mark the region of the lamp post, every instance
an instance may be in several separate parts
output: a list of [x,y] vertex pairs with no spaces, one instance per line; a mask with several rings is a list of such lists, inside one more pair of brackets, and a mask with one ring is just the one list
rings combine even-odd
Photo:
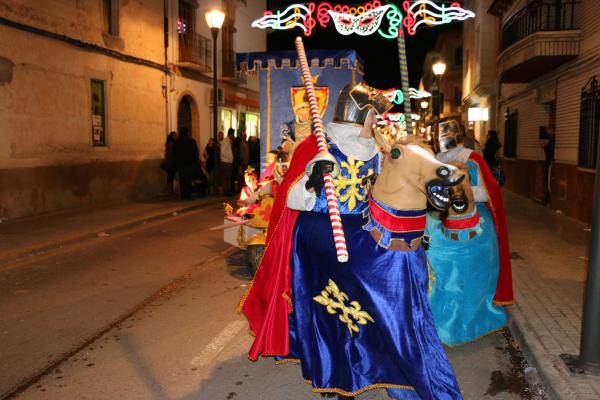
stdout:
[[439,121],[443,108],[441,96],[442,91],[441,90],[441,79],[446,69],[446,64],[440,60],[433,64],[432,69],[434,74],[437,79],[437,84],[438,88],[437,99],[438,106],[437,111],[437,118]]
[[423,99],[420,103],[420,106],[422,118],[422,129],[424,129],[426,128],[427,110],[429,106],[429,102],[424,100]]
[[421,114],[423,115],[423,119],[425,122],[427,110],[429,106],[429,102],[424,100],[420,102]]
[[212,106],[213,118],[213,141],[214,139],[213,150],[214,154],[213,156],[214,162],[212,175],[213,194],[217,195],[218,191],[217,182],[217,178],[219,167],[219,151],[218,128],[218,93],[217,78],[218,74],[217,67],[217,40],[220,28],[222,27],[224,21],[225,15],[221,10],[213,10],[206,12],[205,16],[207,24],[211,31],[213,42],[213,50],[212,54],[213,62],[213,102]]

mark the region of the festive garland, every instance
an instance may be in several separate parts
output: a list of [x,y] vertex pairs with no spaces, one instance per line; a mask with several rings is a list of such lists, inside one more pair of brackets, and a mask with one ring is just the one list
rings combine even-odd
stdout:
[[[262,17],[252,22],[252,27],[263,29],[269,28],[277,30],[286,30],[298,27],[302,29],[305,36],[311,36],[316,27],[326,28],[332,21],[337,31],[343,35],[357,34],[363,36],[379,33],[383,37],[389,39],[396,39],[402,26],[410,35],[414,35],[418,27],[439,25],[457,21],[462,21],[475,16],[474,12],[461,8],[460,2],[453,2],[448,5],[435,3],[431,0],[403,0],[402,7],[405,14],[394,4],[383,4],[378,0],[373,0],[361,5],[353,6],[339,4],[333,5],[328,2],[297,4],[290,5],[284,11],[266,11]],[[385,19],[387,23],[387,28],[379,29]]]

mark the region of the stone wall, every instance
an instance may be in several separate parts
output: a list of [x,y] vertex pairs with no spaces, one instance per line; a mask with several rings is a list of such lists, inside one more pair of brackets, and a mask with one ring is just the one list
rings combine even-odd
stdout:
[[[11,218],[126,198],[135,195],[157,193],[163,189],[159,161],[162,156],[166,129],[166,107],[162,92],[163,75],[162,0],[119,1],[119,37],[111,37],[102,32],[101,2],[49,0],[42,2],[0,0],[0,16],[15,24],[0,23],[0,130],[0,216]],[[92,146],[91,80],[104,81],[106,106],[106,146]]]

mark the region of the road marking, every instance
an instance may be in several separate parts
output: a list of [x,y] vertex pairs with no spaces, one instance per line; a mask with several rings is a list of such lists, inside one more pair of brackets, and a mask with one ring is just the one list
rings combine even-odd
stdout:
[[190,364],[197,367],[201,367],[205,366],[213,360],[239,332],[247,326],[247,321],[237,320],[230,323],[204,348],[200,354],[196,356],[191,360]]

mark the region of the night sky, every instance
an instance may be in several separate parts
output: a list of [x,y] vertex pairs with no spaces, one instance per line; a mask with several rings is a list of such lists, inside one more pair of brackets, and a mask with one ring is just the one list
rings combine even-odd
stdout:
[[[370,85],[380,89],[401,88],[397,46],[397,41],[392,39],[386,39],[377,34],[365,37],[358,35],[343,36],[337,32],[332,22],[326,29],[317,26],[311,37],[303,37],[306,48],[315,49],[355,49],[364,62],[365,81]],[[446,30],[457,28],[457,23],[429,28],[419,29],[415,36],[406,35],[407,56],[409,69],[410,86],[417,88],[422,74],[424,58],[426,54],[434,45],[438,34]],[[268,34],[267,47],[269,51],[294,49],[294,38],[302,33],[301,29],[297,28],[289,31],[272,31]],[[269,10],[283,10],[288,5],[301,2],[286,0],[267,0],[267,6]],[[331,4],[347,4],[351,5],[364,4],[364,2],[356,2],[330,1]],[[401,8],[401,0],[391,1]]]

